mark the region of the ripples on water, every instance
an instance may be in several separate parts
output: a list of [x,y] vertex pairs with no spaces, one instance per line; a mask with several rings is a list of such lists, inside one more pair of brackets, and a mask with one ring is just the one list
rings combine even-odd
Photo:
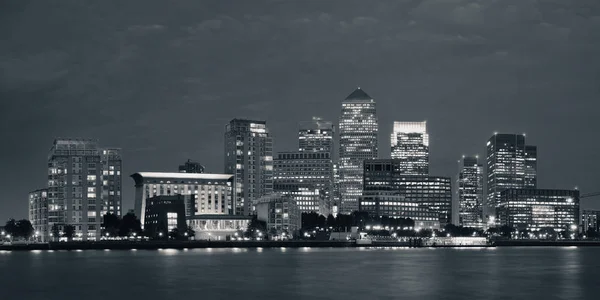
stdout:
[[243,248],[221,249],[161,249],[157,251],[56,251],[0,252],[0,299],[141,299],[145,300],[164,299],[286,299],[574,299],[600,299],[600,248],[538,248],[420,249],[383,247],[379,248],[338,249],[306,248],[249,249]]

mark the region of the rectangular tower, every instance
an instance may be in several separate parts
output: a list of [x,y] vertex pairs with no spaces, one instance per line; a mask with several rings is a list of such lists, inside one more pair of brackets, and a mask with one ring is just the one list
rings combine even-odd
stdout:
[[101,217],[108,213],[114,214],[118,216],[122,216],[122,197],[121,193],[122,189],[122,179],[121,175],[122,166],[121,149],[115,148],[106,148],[101,150],[102,170],[102,200],[103,198]]
[[47,242],[49,238],[48,217],[48,208],[47,189],[40,189],[29,193],[29,219],[34,229],[34,234],[36,241],[43,242]]
[[299,151],[306,152],[328,152],[333,159],[334,144],[333,140],[334,128],[331,121],[324,121],[317,117],[313,117],[313,121],[304,121],[299,123]]
[[339,186],[341,202],[340,213],[348,214],[358,209],[358,198],[362,195],[363,177],[363,163],[365,159],[370,159],[377,158],[378,154],[378,121],[376,113],[376,105],[374,100],[361,89],[357,87],[342,103],[341,115],[339,121],[339,151]]
[[234,193],[234,199],[233,214],[242,215],[250,215],[254,214],[255,208],[255,201],[262,196],[269,194],[273,191],[273,145],[271,137],[265,121],[248,120],[240,119],[234,119],[225,127],[225,173],[231,174],[235,174]]
[[500,134],[496,133],[487,141],[487,167],[486,180],[487,184],[486,209],[485,214],[489,220],[490,217],[495,217],[496,211],[500,201],[500,194],[503,190],[511,188],[513,189],[530,188],[535,187],[536,177],[537,151],[531,153],[535,153],[535,160],[531,160],[533,154],[527,161],[526,149],[533,149],[536,147],[527,146],[525,140],[525,134]]
[[426,121],[422,122],[394,122],[393,132],[391,135],[391,157],[400,161],[401,172],[408,175],[429,175],[429,137],[426,126]]
[[478,160],[478,156],[463,157],[463,158],[459,162],[459,170],[457,180],[457,197],[459,205],[459,225],[467,227],[483,228],[483,167]]
[[97,141],[86,139],[56,139],[50,151],[48,158],[48,224],[50,228],[56,224],[61,230],[66,224],[75,226],[75,235],[74,240],[95,240],[100,239],[103,207],[105,203],[103,196],[103,184],[102,179],[103,169],[102,154]]

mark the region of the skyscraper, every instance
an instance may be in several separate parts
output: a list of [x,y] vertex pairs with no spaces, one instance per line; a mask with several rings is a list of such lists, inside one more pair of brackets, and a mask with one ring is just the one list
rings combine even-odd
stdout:
[[[487,141],[487,195],[486,216],[491,217],[495,217],[496,209],[501,201],[500,194],[504,189],[536,188],[536,174],[535,167],[537,163],[537,159],[531,161],[531,158],[537,156],[537,152],[531,152],[530,159],[527,163],[526,160],[527,157],[526,152],[527,146],[531,150],[535,148],[525,144],[525,134],[495,134]],[[528,169],[527,166],[534,167]]]
[[332,122],[322,120],[314,116],[312,121],[304,121],[299,123],[299,151],[306,152],[325,152],[330,153],[333,159],[334,144],[333,139],[334,130]]
[[261,121],[237,119],[233,119],[230,123],[226,125],[225,140],[225,164],[224,168],[226,173],[235,175],[234,192],[234,214],[241,215],[250,215],[254,214],[255,208],[255,201],[262,196],[272,193],[273,189],[273,146],[271,137],[265,121]]
[[339,157],[339,185],[341,201],[340,213],[348,214],[358,209],[358,198],[362,195],[363,175],[363,160],[375,158],[378,156],[378,122],[375,101],[361,89],[357,87],[342,103],[341,115],[339,121],[340,148]]
[[191,161],[189,158],[184,164],[179,166],[179,172],[182,173],[194,173],[198,174],[200,173],[204,173],[205,169],[205,167],[199,163],[197,162]]
[[394,122],[393,131],[391,135],[391,157],[400,161],[401,171],[407,175],[429,175],[429,136],[426,127],[426,121],[422,122]]
[[483,227],[483,167],[478,161],[478,156],[463,157],[459,162],[459,171],[457,181],[457,197],[459,205],[459,224],[466,227],[474,227],[479,228]]
[[103,213],[110,212],[121,214],[121,158],[118,149],[103,149],[98,147],[97,141],[86,139],[56,139],[50,151],[48,158],[48,224],[50,229],[55,223],[60,229],[65,225],[74,225],[76,232],[74,239],[78,240],[99,239],[101,234],[101,227]]

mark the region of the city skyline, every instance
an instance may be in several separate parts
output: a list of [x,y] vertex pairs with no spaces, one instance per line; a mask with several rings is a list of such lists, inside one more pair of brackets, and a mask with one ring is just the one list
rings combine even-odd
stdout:
[[[108,3],[101,3],[93,13],[86,5],[7,7],[1,36],[7,47],[0,47],[0,64],[5,71],[0,78],[0,138],[9,146],[0,148],[4,172],[0,175],[6,191],[1,200],[1,219],[27,217],[27,193],[45,185],[44,167],[49,146],[56,136],[95,138],[107,145],[123,148],[124,176],[140,170],[169,171],[189,158],[206,165],[206,173],[222,173],[222,127],[235,116],[267,121],[275,141],[273,152],[295,149],[297,123],[314,115],[337,122],[340,102],[358,84],[376,99],[378,108],[380,157],[389,157],[388,141],[393,121],[427,121],[431,141],[430,172],[442,176],[454,176],[457,158],[464,154],[485,156],[485,142],[493,132],[528,133],[528,141],[539,147],[539,187],[569,189],[578,186],[583,193],[598,191],[600,161],[594,158],[600,143],[593,137],[600,121],[595,116],[598,96],[597,81],[598,57],[588,54],[600,52],[598,24],[591,12],[574,3],[556,3],[560,11],[528,1],[483,5],[458,19],[453,12],[466,12],[466,3],[422,5],[396,1],[372,5],[350,5],[342,12],[322,3],[311,3],[302,8],[286,3],[275,6],[230,7],[222,3],[204,10],[198,3],[187,6],[170,5],[174,14],[162,15],[163,8],[132,2],[122,5],[123,14],[109,14]],[[65,22],[51,22],[43,28],[25,21],[43,13],[52,20],[66,11],[78,16]],[[133,185],[129,178],[123,178],[123,208],[133,208]],[[85,51],[66,40],[65,31],[88,46]],[[600,208],[597,200],[582,200],[582,207]],[[551,136],[566,136],[578,142],[570,145]],[[483,14],[495,21],[481,24]],[[497,34],[497,26],[505,28],[508,34]],[[512,106],[510,116],[502,113]],[[511,13],[511,6],[523,14]],[[232,51],[246,46],[248,51]]]

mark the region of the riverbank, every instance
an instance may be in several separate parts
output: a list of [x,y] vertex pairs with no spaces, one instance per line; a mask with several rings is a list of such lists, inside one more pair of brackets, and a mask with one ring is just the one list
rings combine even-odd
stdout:
[[[111,241],[89,242],[60,242],[4,245],[0,245],[0,250],[11,251],[52,250],[132,250],[185,249],[222,248],[300,248],[304,247],[319,248],[390,247],[411,247],[408,242],[375,241],[369,245],[358,245],[352,241],[332,241],[298,240],[296,241]],[[507,240],[503,241],[497,241],[490,245],[453,245],[417,246],[417,248],[472,248],[495,247],[534,247],[538,246],[547,247],[559,247],[578,246],[576,247],[600,246],[600,241],[548,241],[526,240]]]

